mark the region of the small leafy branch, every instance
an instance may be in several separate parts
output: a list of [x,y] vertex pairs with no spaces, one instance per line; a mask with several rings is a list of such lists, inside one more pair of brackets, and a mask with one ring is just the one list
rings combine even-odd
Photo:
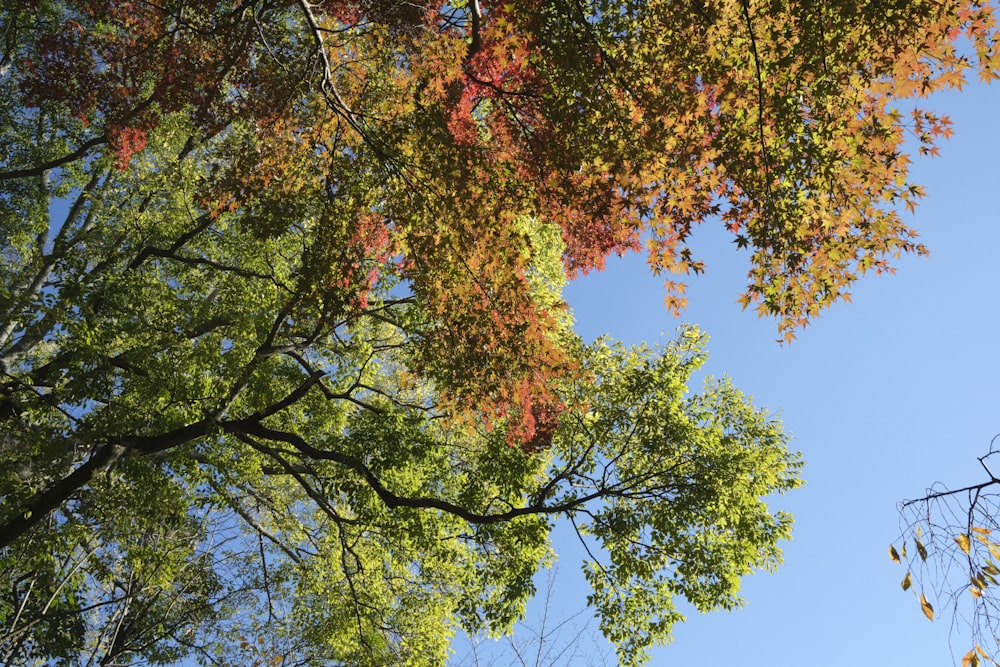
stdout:
[[890,559],[908,568],[900,586],[918,596],[922,612],[930,621],[935,619],[935,610],[927,595],[939,603],[939,608],[950,608],[952,612],[952,630],[965,625],[971,632],[973,645],[962,657],[962,667],[977,667],[984,664],[1000,665],[1000,592],[1000,477],[1000,450],[996,446],[999,435],[991,441],[989,453],[977,459],[989,479],[957,490],[935,485],[921,498],[900,503],[901,535],[897,543],[889,546]]

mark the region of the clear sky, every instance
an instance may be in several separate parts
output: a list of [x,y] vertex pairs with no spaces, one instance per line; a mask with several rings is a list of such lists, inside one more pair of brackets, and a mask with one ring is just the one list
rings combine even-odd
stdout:
[[[681,321],[699,324],[710,336],[708,374],[727,375],[759,405],[778,412],[806,461],[806,487],[775,502],[796,516],[795,538],[785,545],[785,564],[778,574],[753,576],[745,581],[746,608],[731,613],[691,614],[687,623],[675,627],[675,643],[655,652],[650,665],[830,666],[867,665],[947,666],[953,662],[950,616],[931,623],[922,615],[916,596],[899,588],[906,570],[889,560],[887,546],[899,536],[898,501],[921,496],[934,481],[957,487],[985,480],[977,461],[999,430],[1000,360],[996,339],[1000,328],[1000,268],[995,241],[1000,174],[1000,85],[938,95],[931,106],[952,116],[956,133],[936,158],[914,158],[915,181],[926,187],[927,196],[910,220],[932,252],[930,258],[903,258],[895,276],[866,277],[853,292],[853,302],[830,309],[790,345],[778,346],[775,323],[742,311],[735,301],[745,281],[746,261],[721,229],[697,229],[695,247],[708,264],[706,274],[689,280],[689,311],[678,321],[663,310],[663,290],[638,255],[609,263],[608,270],[571,283],[565,294],[576,314],[578,332],[588,340],[605,333],[625,342],[664,340]],[[582,609],[586,585],[578,575],[580,554],[565,533],[556,540],[562,556],[549,614],[561,619]],[[595,628],[584,628],[576,658],[555,664],[586,664]],[[958,627],[952,637],[956,665],[968,647]],[[520,664],[509,652],[492,655],[497,665]]]

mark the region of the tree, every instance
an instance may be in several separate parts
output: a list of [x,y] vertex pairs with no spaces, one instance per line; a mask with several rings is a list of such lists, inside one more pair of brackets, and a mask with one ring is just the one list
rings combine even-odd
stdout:
[[[901,585],[904,591],[913,588],[923,612],[931,621],[936,617],[935,604],[951,609],[954,624],[965,624],[971,629],[971,646],[962,657],[962,667],[991,663],[996,666],[998,658],[992,639],[1000,637],[999,602],[993,587],[1000,586],[1000,525],[996,522],[1000,511],[1000,494],[996,493],[1000,482],[994,438],[988,453],[978,459],[987,477],[985,481],[959,489],[932,488],[921,498],[900,503],[902,531],[899,548],[890,546],[890,558],[908,568]],[[911,542],[913,550],[906,549]]]
[[[5,581],[0,606],[3,660],[58,659],[95,664],[166,662],[191,653],[218,664],[437,663],[447,651],[447,627],[504,632],[521,614],[534,572],[547,561],[550,521],[571,519],[595,552],[587,571],[603,629],[629,664],[670,635],[678,594],[705,610],[738,604],[739,576],[776,563],[791,520],[768,509],[762,498],[797,485],[798,462],[776,424],[724,381],[686,397],[686,383],[703,358],[701,334],[688,328],[662,352],[579,342],[559,293],[565,277],[600,268],[606,256],[648,245],[654,271],[702,271],[686,243],[698,222],[719,218],[753,254],[744,304],[776,317],[785,338],[845,292],[860,272],[889,270],[892,255],[923,250],[895,211],[922,194],[907,178],[906,132],[930,153],[948,121],[924,110],[904,119],[891,104],[960,83],[969,66],[994,76],[993,9],[974,2],[841,3],[755,2],[421,2],[322,0],[40,0],[0,3],[0,138],[7,149],[0,167],[0,544]],[[670,282],[667,304],[680,309],[684,286]],[[967,39],[975,57],[955,52]]]

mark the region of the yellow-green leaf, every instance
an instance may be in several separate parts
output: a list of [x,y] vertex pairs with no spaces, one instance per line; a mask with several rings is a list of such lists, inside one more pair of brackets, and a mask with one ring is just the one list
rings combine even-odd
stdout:
[[912,585],[912,581],[910,572],[907,573],[901,583],[902,588],[904,591],[909,589]]
[[892,560],[897,563],[901,562],[899,554],[893,545],[890,545],[889,553]]
[[916,539],[915,542],[917,550],[921,560],[926,561],[927,555],[927,551],[922,542],[918,539]]
[[954,538],[954,539],[964,553],[968,555],[970,552],[970,540],[967,534],[961,534]]
[[924,594],[921,592],[920,601],[922,610],[924,614],[929,620],[933,621],[934,615],[934,611],[932,606],[926,598]]

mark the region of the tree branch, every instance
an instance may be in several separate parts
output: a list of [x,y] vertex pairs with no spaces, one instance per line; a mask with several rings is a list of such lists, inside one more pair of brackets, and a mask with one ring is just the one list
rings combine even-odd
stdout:
[[93,138],[83,143],[74,151],[59,158],[42,163],[33,167],[0,172],[0,181],[10,180],[40,176],[48,170],[56,168],[74,161],[84,156],[94,147],[107,143],[108,140],[106,134]]
[[481,26],[482,22],[482,11],[478,0],[470,0],[467,6],[471,19],[471,39],[465,59],[465,63],[471,60],[482,48]]
[[47,489],[37,494],[28,502],[25,510],[15,517],[0,526],[0,549],[6,548],[19,537],[38,524],[53,510],[60,506],[78,490],[87,484],[97,472],[109,466],[126,452],[126,448],[116,444],[106,444],[93,453],[88,460],[71,473]]
[[754,62],[758,96],[758,129],[761,153],[764,170],[764,184],[767,197],[767,203],[773,206],[773,197],[770,180],[772,170],[769,157],[767,152],[764,122],[764,91],[760,61],[754,29],[749,11],[749,0],[741,0],[741,6],[749,35]]
[[[609,487],[598,487],[592,492],[585,495],[575,496],[553,505],[547,505],[539,501],[523,507],[513,507],[507,511],[495,513],[480,513],[442,499],[422,496],[401,496],[388,489],[377,475],[357,457],[337,451],[317,449],[298,434],[266,427],[255,419],[221,422],[222,431],[239,436],[249,436],[289,444],[305,456],[317,460],[333,461],[359,474],[379,497],[384,504],[391,509],[402,507],[417,509],[434,509],[456,516],[474,524],[494,524],[506,522],[518,517],[530,515],[567,513],[599,498],[631,495],[626,491]],[[299,478],[290,465],[285,462],[286,471]]]

